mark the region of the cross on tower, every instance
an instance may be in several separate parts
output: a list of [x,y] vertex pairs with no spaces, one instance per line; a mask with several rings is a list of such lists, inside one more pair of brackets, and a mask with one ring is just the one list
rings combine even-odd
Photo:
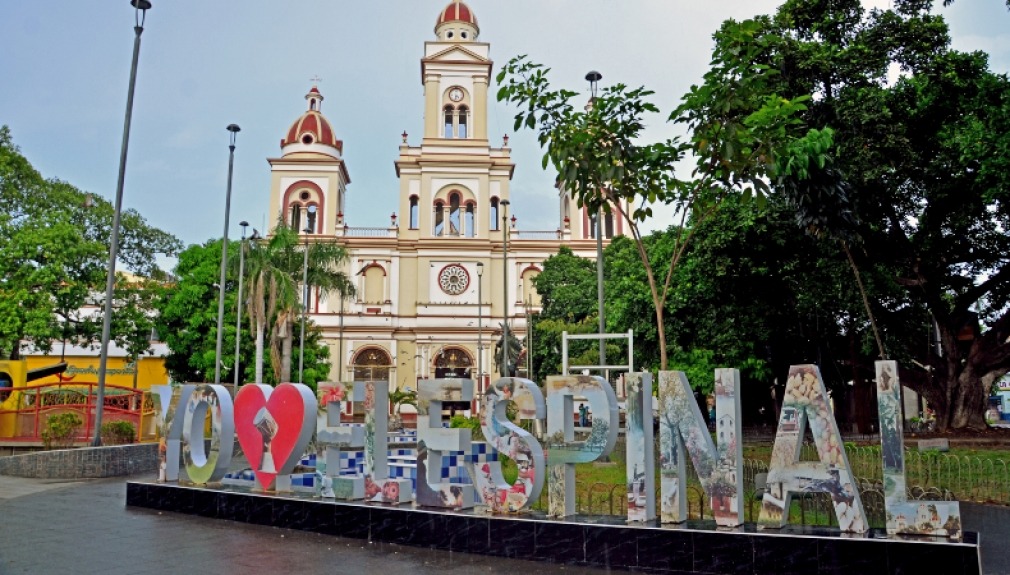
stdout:
[[313,84],[317,84],[323,81],[324,80],[317,75],[314,75],[310,80]]

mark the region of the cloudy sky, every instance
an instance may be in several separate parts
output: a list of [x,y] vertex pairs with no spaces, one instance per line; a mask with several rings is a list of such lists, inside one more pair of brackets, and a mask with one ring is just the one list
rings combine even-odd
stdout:
[[[125,205],[139,210],[149,221],[191,243],[221,236],[228,157],[228,123],[240,124],[235,163],[231,238],[237,237],[240,219],[264,229],[269,191],[268,157],[278,156],[281,136],[306,107],[303,97],[317,76],[325,100],[322,110],[345,143],[345,157],[351,176],[346,217],[350,226],[384,226],[396,205],[397,184],[393,164],[403,130],[418,145],[423,123],[419,58],[445,0],[394,0],[350,2],[343,0],[153,0],[143,36],[125,191]],[[114,195],[133,38],[133,11],[127,0],[5,0],[0,11],[0,123],[9,125],[22,152],[44,174],[110,198]],[[520,53],[553,67],[555,84],[587,91],[584,75],[590,68],[603,72],[603,82],[650,86],[661,109],[669,111],[706,70],[711,48],[711,33],[727,18],[741,19],[775,10],[779,0],[469,0],[497,65]],[[553,176],[539,169],[541,153],[531,132],[512,133],[512,110],[493,101],[488,124],[494,146],[508,133],[517,167],[512,187],[513,207],[522,229],[555,229],[557,221]],[[937,9],[949,20],[957,49],[988,51],[994,71],[1010,73],[1010,15],[1003,0],[958,0],[953,7]],[[651,119],[647,136],[651,139],[675,134],[662,115]],[[666,228],[668,218],[658,217],[651,227]],[[866,0],[866,5],[888,6],[887,0]]]

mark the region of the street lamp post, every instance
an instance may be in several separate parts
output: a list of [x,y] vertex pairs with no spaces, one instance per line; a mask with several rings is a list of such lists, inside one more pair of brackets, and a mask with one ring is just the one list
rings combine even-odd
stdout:
[[478,390],[481,386],[483,381],[483,375],[482,352],[483,348],[482,339],[482,290],[483,262],[477,262],[476,267],[478,279],[478,367]]
[[243,303],[244,263],[244,255],[246,244],[246,231],[249,224],[246,220],[239,223],[242,229],[242,237],[240,247],[240,261],[239,280],[237,304],[236,336],[234,370],[234,393],[237,393],[240,381],[240,355],[242,307]]
[[229,162],[224,220],[224,229],[222,243],[222,255],[220,269],[216,348],[215,363],[215,384],[221,384],[221,362],[223,339],[223,328],[228,238],[229,221],[235,145],[236,137],[241,128],[236,124],[231,124],[226,127],[230,134],[229,155]]
[[499,204],[502,208],[503,236],[504,240],[503,247],[503,318],[504,316],[503,329],[502,364],[500,368],[503,377],[508,377],[512,374],[509,369],[509,352],[508,299],[508,244],[509,234],[507,210],[510,203],[508,199],[502,199]]
[[[604,292],[603,228],[602,222],[603,218],[602,202],[597,208],[595,227],[597,254],[596,262],[598,289],[598,332],[600,336],[605,333]],[[585,79],[590,82],[591,98],[587,109],[591,109],[596,96],[598,83],[602,78],[602,74],[594,70],[586,74]],[[599,365],[606,365],[606,343],[602,336],[599,340]],[[603,370],[604,377],[609,381],[608,370]]]
[[121,215],[130,130],[141,39],[146,13],[152,6],[150,0],[132,0],[131,4],[135,9],[135,36],[122,141],[113,220],[111,229],[109,259],[105,297],[96,405],[95,423],[92,446],[101,446],[100,430],[102,423],[109,344],[111,333],[111,320]]
[[306,241],[303,256],[303,307],[301,317],[300,335],[299,356],[298,382],[303,384],[305,337],[305,331],[306,317],[308,309],[309,289],[307,278],[308,252],[309,247],[308,240],[308,235],[312,231],[310,227],[306,227],[303,231],[306,235]]
[[308,235],[312,233],[312,228],[308,226],[302,231],[306,234],[306,239],[303,262],[303,307],[301,321],[299,356],[299,383],[304,383],[303,375],[304,365],[304,352],[306,344],[305,339],[305,328],[309,302],[309,287],[307,279],[308,254],[309,250],[309,240]]

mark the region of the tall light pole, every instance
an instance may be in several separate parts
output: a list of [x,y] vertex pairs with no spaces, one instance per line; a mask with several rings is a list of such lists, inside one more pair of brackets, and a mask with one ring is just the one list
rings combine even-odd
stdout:
[[[604,292],[603,229],[603,208],[601,202],[597,209],[595,228],[597,251],[597,259],[596,263],[598,288],[598,332],[600,336],[605,333]],[[586,74],[585,79],[590,82],[591,98],[586,111],[592,108],[596,95],[598,83],[602,78],[602,74],[594,70]],[[602,336],[599,340],[599,365],[606,365],[606,343]],[[604,370],[603,375],[609,382],[609,375],[608,370]]]
[[132,0],[131,4],[135,9],[135,35],[121,150],[113,219],[110,240],[110,246],[104,309],[99,369],[94,432],[92,442],[93,446],[101,446],[100,428],[102,424],[109,343],[111,335],[111,319],[115,280],[115,270],[117,257],[126,165],[140,47],[146,12],[153,6],[149,0]]
[[224,219],[224,229],[222,243],[222,254],[220,268],[216,347],[215,364],[215,384],[221,384],[221,361],[223,341],[223,328],[227,256],[229,223],[235,144],[237,133],[241,130],[237,124],[231,124],[226,127],[230,134],[229,153],[229,162]]
[[502,363],[500,367],[502,377],[508,377],[512,374],[509,369],[509,330],[508,321],[509,317],[508,310],[508,245],[509,233],[507,211],[510,202],[506,199],[502,199],[499,204],[502,210],[502,222],[504,243],[503,244],[503,315],[504,319],[503,326]]
[[484,266],[482,262],[477,262],[476,267],[478,279],[478,367],[478,388],[482,386],[483,378],[482,353],[483,348],[482,341],[482,279]]
[[242,229],[242,237],[240,247],[240,261],[239,280],[237,304],[236,336],[234,370],[234,393],[237,393],[240,381],[240,357],[241,327],[243,296],[244,268],[244,255],[246,244],[246,231],[249,224],[246,220],[239,223]]
[[306,239],[303,262],[303,307],[301,321],[300,341],[299,352],[299,376],[298,383],[304,383],[303,375],[304,365],[304,352],[306,344],[305,339],[305,328],[309,302],[309,287],[307,279],[307,273],[309,246],[309,235],[313,232],[312,228],[307,225],[303,231],[306,235]]

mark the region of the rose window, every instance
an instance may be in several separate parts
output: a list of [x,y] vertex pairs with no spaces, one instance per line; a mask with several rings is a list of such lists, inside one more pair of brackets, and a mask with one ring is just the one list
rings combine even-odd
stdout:
[[439,283],[441,288],[446,294],[453,295],[458,295],[464,292],[468,286],[469,282],[469,274],[462,266],[455,264],[444,267],[439,276]]

